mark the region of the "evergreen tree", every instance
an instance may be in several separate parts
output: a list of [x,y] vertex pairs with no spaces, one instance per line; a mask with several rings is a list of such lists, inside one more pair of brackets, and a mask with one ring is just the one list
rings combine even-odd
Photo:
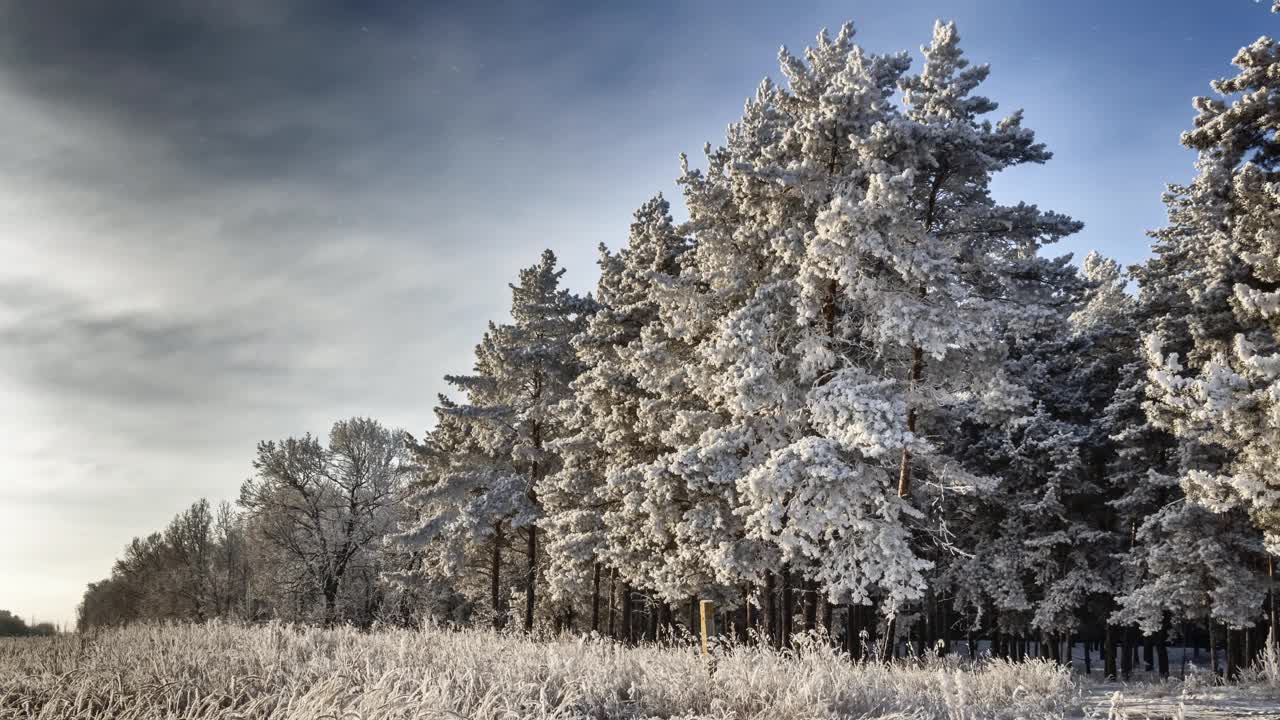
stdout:
[[644,511],[626,507],[630,490],[621,474],[656,457],[665,449],[659,438],[660,430],[641,421],[643,409],[656,395],[641,385],[634,356],[643,332],[658,322],[654,284],[660,278],[678,276],[680,258],[689,245],[672,223],[668,204],[659,194],[636,211],[626,247],[613,254],[602,245],[596,300],[598,308],[572,343],[584,371],[571,383],[572,393],[559,407],[566,435],[553,445],[562,462],[559,471],[547,477],[540,491],[546,512],[542,525],[548,531],[549,579],[554,596],[591,596],[593,629],[599,629],[600,577],[605,565],[615,571],[625,567],[624,579],[641,586],[655,585],[645,565],[659,563],[670,547],[652,547],[645,541],[651,535],[636,527],[637,518],[653,522],[665,512],[658,498],[646,494]]
[[410,544],[424,545],[447,533],[455,549],[443,571],[456,575],[466,564],[467,551],[461,543],[489,543],[492,561],[489,569],[493,623],[502,625],[505,604],[499,596],[504,528],[524,536],[524,630],[532,631],[543,570],[538,523],[543,513],[539,492],[546,478],[555,473],[560,464],[550,445],[565,434],[556,406],[570,395],[570,385],[582,369],[570,342],[580,332],[594,302],[577,297],[559,285],[565,270],[558,268],[555,254],[547,249],[536,264],[520,271],[518,282],[512,285],[511,323],[491,325],[476,350],[475,374],[445,378],[467,394],[467,404],[441,403],[437,415],[455,419],[463,428],[442,421],[438,447],[422,449],[427,456],[436,456],[428,466],[432,474],[415,501],[424,510],[416,525],[400,536]]

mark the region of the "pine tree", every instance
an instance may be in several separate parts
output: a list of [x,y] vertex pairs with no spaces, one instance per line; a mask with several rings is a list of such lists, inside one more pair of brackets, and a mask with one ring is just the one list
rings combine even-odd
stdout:
[[[413,449],[420,471],[408,501],[414,516],[405,522],[394,539],[407,553],[402,567],[386,574],[387,581],[405,596],[405,601],[438,620],[468,620],[476,607],[496,629],[507,626],[510,602],[502,590],[516,581],[504,564],[504,553],[509,549],[512,527],[527,525],[535,513],[524,490],[525,482],[511,464],[509,434],[498,424],[487,421],[504,416],[492,393],[497,384],[486,379],[491,371],[493,335],[488,332],[477,347],[474,375],[454,378],[455,385],[466,390],[468,404],[459,404],[442,395],[438,398],[436,426]],[[479,587],[473,586],[473,577],[485,578]]]
[[[708,152],[706,170],[686,170],[683,180],[694,243],[687,273],[658,290],[662,335],[641,346],[663,347],[676,338],[688,359],[678,391],[696,397],[671,416],[673,452],[636,469],[644,478],[663,478],[661,500],[683,507],[675,553],[701,564],[720,587],[771,582],[772,573],[817,584],[831,602],[870,603],[874,594],[895,608],[923,595],[925,559],[917,555],[907,517],[920,515],[909,501],[912,469],[940,485],[962,489],[982,482],[927,440],[929,416],[976,396],[974,412],[1010,411],[1009,388],[998,372],[1002,340],[994,330],[1040,246],[1077,229],[1078,223],[1027,205],[999,206],[986,191],[992,172],[1049,157],[1016,115],[996,125],[977,119],[995,104],[970,94],[987,69],[966,67],[952,26],[939,25],[923,75],[905,79],[906,55],[872,56],[853,45],[848,25],[833,39],[823,33],[804,61],[782,52],[786,89],[764,82],[721,148]],[[907,111],[891,101],[900,82]],[[923,377],[926,357],[934,370]]]
[[[468,395],[466,404],[442,403],[438,413],[467,425],[465,440],[458,449],[452,441],[443,442],[433,481],[416,498],[425,513],[401,538],[421,546],[446,533],[456,542],[462,539],[485,540],[491,545],[492,561],[489,573],[495,624],[502,624],[504,602],[498,597],[505,529],[524,536],[524,630],[532,631],[542,571],[538,527],[543,512],[538,490],[546,478],[558,469],[559,459],[549,448],[564,432],[556,407],[570,394],[570,385],[582,369],[570,345],[593,308],[593,301],[577,297],[559,286],[564,270],[558,269],[555,255],[547,249],[537,264],[521,270],[512,290],[511,324],[492,324],[476,350],[475,374],[467,376],[449,376],[445,379]],[[454,552],[453,573],[460,567],[462,552]]]
[[[1004,349],[1000,332],[1012,315],[1044,313],[1038,302],[1028,302],[1022,286],[1038,269],[1037,249],[1079,229],[1079,222],[1023,204],[1003,207],[992,200],[987,188],[994,173],[1019,164],[1043,162],[1051,157],[1016,113],[994,125],[980,117],[996,109],[995,102],[972,93],[988,74],[987,66],[970,66],[960,50],[954,25],[938,23],[921,74],[900,80],[905,113],[878,123],[866,136],[853,138],[851,150],[862,171],[861,181],[848,183],[819,218],[801,275],[807,315],[821,317],[830,297],[838,298],[836,314],[852,332],[810,346],[811,360],[818,372],[832,374],[819,393],[836,401],[832,410],[850,408],[849,396],[868,396],[868,380],[874,382],[876,440],[853,446],[884,469],[887,456],[895,456],[896,493],[907,500],[915,497],[913,478],[926,477],[934,487],[973,490],[987,484],[943,443],[929,438],[947,436],[956,419],[954,408],[962,403],[970,417],[1012,412],[1022,394],[999,370]],[[920,595],[919,584],[910,592],[889,591],[886,604],[891,611]],[[834,429],[860,426],[837,413]]]
[[658,278],[678,276],[680,258],[689,244],[678,232],[670,217],[668,204],[659,194],[636,211],[626,247],[613,254],[602,245],[596,300],[598,308],[572,343],[584,371],[571,384],[572,393],[559,408],[566,434],[553,445],[562,462],[559,471],[547,477],[540,491],[546,512],[541,525],[548,531],[549,582],[556,598],[591,595],[593,629],[599,629],[600,582],[603,568],[624,569],[624,577],[634,584],[646,584],[647,574],[641,567],[659,554],[639,540],[643,536],[630,520],[640,515],[652,521],[662,510],[652,505],[642,514],[627,506],[626,481],[618,475],[654,458],[664,450],[658,430],[641,421],[642,408],[656,396],[641,385],[633,355],[644,331],[658,322],[654,286]]
[[1280,140],[1275,136],[1280,122],[1280,44],[1266,37],[1241,50],[1232,61],[1239,69],[1237,76],[1213,82],[1213,88],[1223,99],[1198,97],[1195,128],[1183,134],[1183,144],[1199,152],[1199,174],[1189,186],[1172,188],[1169,239],[1193,245],[1200,262],[1187,272],[1191,344],[1184,350],[1167,346],[1163,334],[1153,333],[1147,345],[1159,421],[1181,437],[1194,437],[1213,458],[1210,467],[1192,468],[1182,477],[1190,496],[1212,508],[1245,507],[1263,530],[1272,553],[1280,551],[1280,485],[1273,472],[1280,457],[1280,234]]

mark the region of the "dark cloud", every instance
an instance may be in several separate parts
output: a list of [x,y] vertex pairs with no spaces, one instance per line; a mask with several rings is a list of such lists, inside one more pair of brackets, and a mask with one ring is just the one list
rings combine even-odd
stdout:
[[0,328],[0,364],[52,392],[72,394],[82,400],[159,408],[224,400],[248,384],[280,382],[297,362],[283,349],[289,346],[290,337],[229,318],[198,321],[136,312],[100,312],[81,299],[58,295],[38,286],[0,280],[0,301],[11,316]]
[[58,0],[36,3],[7,3],[0,18],[0,60],[23,88],[65,111],[91,114],[100,121],[144,133],[202,172],[238,177],[281,177],[300,174],[352,185],[363,178],[350,170],[370,165],[356,156],[371,154],[388,163],[405,156],[405,142],[428,148],[444,117],[425,112],[416,80],[449,81],[431,44],[422,40],[430,3],[356,3],[279,0],[220,2],[133,0],[126,5],[106,0]]

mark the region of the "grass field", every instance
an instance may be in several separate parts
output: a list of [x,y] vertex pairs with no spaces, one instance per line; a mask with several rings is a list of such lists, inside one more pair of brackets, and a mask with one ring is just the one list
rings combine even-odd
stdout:
[[772,718],[894,717],[899,718],[1040,718],[1072,716],[1079,710],[1080,689],[1065,670],[1041,662],[1019,665],[994,662],[964,669],[959,660],[934,660],[923,664],[855,665],[823,648],[806,648],[790,656],[749,648],[725,648],[712,669],[687,646],[625,648],[606,641],[559,639],[535,641],[516,635],[438,630],[385,630],[366,634],[353,630],[210,624],[201,626],[141,626],[106,632],[92,639],[70,636],[48,639],[0,640],[0,718],[274,718],[283,719],[356,718],[639,718],[643,717]]
[[[1194,717],[1181,709],[1186,692],[1173,685],[1118,688],[1095,685],[1051,663],[968,662],[952,657],[893,665],[853,664],[822,646],[807,646],[787,655],[749,647],[725,647],[710,666],[688,646],[626,648],[605,640],[540,639],[473,631],[387,629],[368,633],[275,625],[248,627],[215,623],[199,626],[140,626],[105,632],[95,637],[0,639],[0,718],[90,719],[217,718],[329,719],[438,718],[717,718],[789,720],[803,718],[946,718],[950,719],[1116,717]],[[1229,716],[1266,716],[1268,707],[1280,708],[1280,698],[1254,689],[1213,690],[1202,686],[1200,697],[1242,701]],[[1112,703],[1118,689],[1126,700]]]

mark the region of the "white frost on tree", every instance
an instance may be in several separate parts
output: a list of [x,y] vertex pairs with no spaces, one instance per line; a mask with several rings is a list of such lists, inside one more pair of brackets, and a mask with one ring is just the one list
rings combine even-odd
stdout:
[[1198,175],[1189,186],[1172,189],[1169,235],[1192,245],[1201,262],[1187,274],[1191,343],[1183,352],[1169,346],[1164,335],[1155,332],[1146,340],[1154,411],[1161,424],[1180,437],[1192,437],[1204,446],[1212,462],[1188,468],[1181,478],[1191,498],[1217,511],[1244,506],[1264,533],[1271,553],[1280,552],[1280,482],[1274,470],[1280,462],[1280,182],[1276,181],[1280,160],[1280,43],[1265,37],[1242,49],[1233,59],[1238,75],[1212,83],[1220,98],[1198,98],[1195,128],[1183,135],[1184,144],[1199,151]]

